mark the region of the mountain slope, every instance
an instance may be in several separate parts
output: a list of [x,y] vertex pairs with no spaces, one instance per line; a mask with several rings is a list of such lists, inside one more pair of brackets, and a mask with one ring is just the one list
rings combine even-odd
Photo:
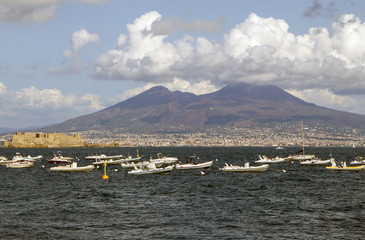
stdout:
[[203,95],[196,95],[179,91],[173,92],[163,87],[154,87],[136,96],[100,111],[68,120],[60,124],[43,129],[41,131],[80,131],[94,129],[99,130],[106,129],[123,128],[127,131],[152,132],[169,129],[183,129],[207,127],[218,125],[242,127],[246,126],[303,120],[307,122],[322,122],[335,125],[359,127],[365,125],[365,116],[328,109],[311,104],[293,96],[276,86],[258,86],[246,84],[238,84],[225,87],[215,92]]

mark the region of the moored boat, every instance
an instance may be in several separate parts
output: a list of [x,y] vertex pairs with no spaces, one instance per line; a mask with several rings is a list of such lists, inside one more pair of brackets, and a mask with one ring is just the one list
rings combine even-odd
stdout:
[[364,170],[365,166],[365,165],[356,166],[352,167],[348,167],[346,164],[346,162],[342,162],[341,165],[337,166],[336,162],[334,161],[335,160],[331,161],[331,166],[326,166],[326,169],[330,170],[339,171],[360,171]]
[[118,165],[125,162],[125,159],[103,159],[105,160],[101,159],[97,159],[91,164],[94,165],[98,165],[100,166],[104,164],[105,162],[108,165]]
[[34,166],[35,165],[35,161],[17,161],[10,163],[6,164],[6,167],[9,168],[29,168]]
[[365,165],[365,159],[362,157],[356,157],[355,160],[351,161],[350,164],[353,165]]
[[192,163],[178,164],[174,167],[177,169],[202,169],[207,168],[213,165],[213,161],[206,161],[208,162],[198,163]]
[[127,169],[133,169],[135,165],[138,167],[145,167],[151,163],[150,161],[142,161],[140,162],[125,162],[120,164],[121,167]]
[[105,154],[101,154],[99,155],[94,155],[86,156],[85,159],[88,160],[94,160],[94,161],[98,159],[101,160],[119,159],[124,158],[124,156],[120,154],[121,155],[109,155],[109,156]]
[[269,164],[267,164],[256,166],[250,166],[249,162],[247,162],[243,165],[245,166],[240,166],[228,165],[226,162],[225,165],[221,170],[225,172],[254,172],[259,173],[263,172],[267,170],[269,166]]
[[53,167],[50,168],[51,171],[66,172],[89,172],[94,169],[94,165],[80,166],[77,165],[77,162],[72,162],[72,164],[66,165],[57,166]]
[[44,156],[40,155],[33,157],[29,155],[28,156],[24,156],[19,153],[16,153],[16,155],[12,157],[12,161],[32,161],[37,160],[43,158],[43,157]]
[[286,161],[286,159],[278,157],[278,156],[272,159],[271,159],[264,155],[259,155],[259,160],[256,160],[255,163],[263,164],[278,163],[282,163]]
[[75,159],[72,157],[65,157],[63,156],[61,151],[58,151],[57,154],[54,154],[54,157],[48,160],[49,163],[59,163],[63,164],[72,163],[72,161]]
[[156,166],[161,166],[163,164],[169,164],[174,163],[178,161],[178,158],[174,157],[167,157],[162,155],[162,153],[159,153],[158,152],[156,160],[151,157],[149,161],[152,163],[156,164]]
[[314,158],[309,160],[300,161],[300,165],[302,166],[306,166],[321,165],[327,165],[333,161],[334,159],[332,158],[324,160],[322,160],[318,158]]
[[152,163],[151,163],[144,167],[135,165],[133,170],[129,171],[128,174],[135,175],[155,174],[167,174],[171,172],[174,167],[174,166],[171,165],[163,168],[159,167],[156,167],[156,164]]

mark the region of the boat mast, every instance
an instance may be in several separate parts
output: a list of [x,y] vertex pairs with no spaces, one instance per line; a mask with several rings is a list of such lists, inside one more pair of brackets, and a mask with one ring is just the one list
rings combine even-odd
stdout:
[[301,121],[301,128],[302,142],[302,147],[303,157],[305,155],[304,150],[304,143],[303,128],[303,121]]

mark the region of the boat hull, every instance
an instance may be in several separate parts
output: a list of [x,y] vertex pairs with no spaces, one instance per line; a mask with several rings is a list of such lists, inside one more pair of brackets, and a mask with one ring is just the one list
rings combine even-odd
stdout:
[[178,169],[184,169],[188,170],[195,169],[202,169],[207,168],[213,165],[213,161],[209,161],[207,162],[206,162],[198,164],[177,164],[175,168]]
[[155,174],[169,174],[173,168],[171,167],[167,167],[163,169],[141,170],[139,169],[137,170],[133,170],[128,172],[128,174],[134,175],[138,175]]
[[251,166],[247,167],[241,166],[225,166],[224,168],[220,169],[225,172],[246,172],[257,173],[261,173],[267,170],[269,166],[268,164],[264,164],[266,165],[258,166]]
[[336,166],[336,167],[331,166],[327,166],[326,168],[327,170],[340,171],[363,171],[365,167],[364,165],[360,165],[362,166],[348,167],[340,167]]
[[6,167],[9,168],[17,169],[22,168],[29,168],[34,166],[35,162],[33,161],[29,161],[25,162],[18,162],[10,163],[6,164]]
[[330,160],[308,160],[300,162],[300,165],[303,166],[308,166],[323,165],[327,165],[332,161]]
[[58,166],[50,168],[51,171],[60,172],[89,172],[93,170],[94,169],[94,165],[89,165],[80,167],[73,165],[68,165],[64,166]]

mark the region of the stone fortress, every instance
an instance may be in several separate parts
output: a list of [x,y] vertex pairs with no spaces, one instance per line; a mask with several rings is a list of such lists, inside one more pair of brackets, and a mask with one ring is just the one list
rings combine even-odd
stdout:
[[63,133],[50,133],[28,132],[22,133],[18,132],[12,136],[12,140],[4,143],[4,147],[9,148],[57,148],[80,147],[84,147],[85,143],[84,138],[78,134],[75,134],[70,136]]

